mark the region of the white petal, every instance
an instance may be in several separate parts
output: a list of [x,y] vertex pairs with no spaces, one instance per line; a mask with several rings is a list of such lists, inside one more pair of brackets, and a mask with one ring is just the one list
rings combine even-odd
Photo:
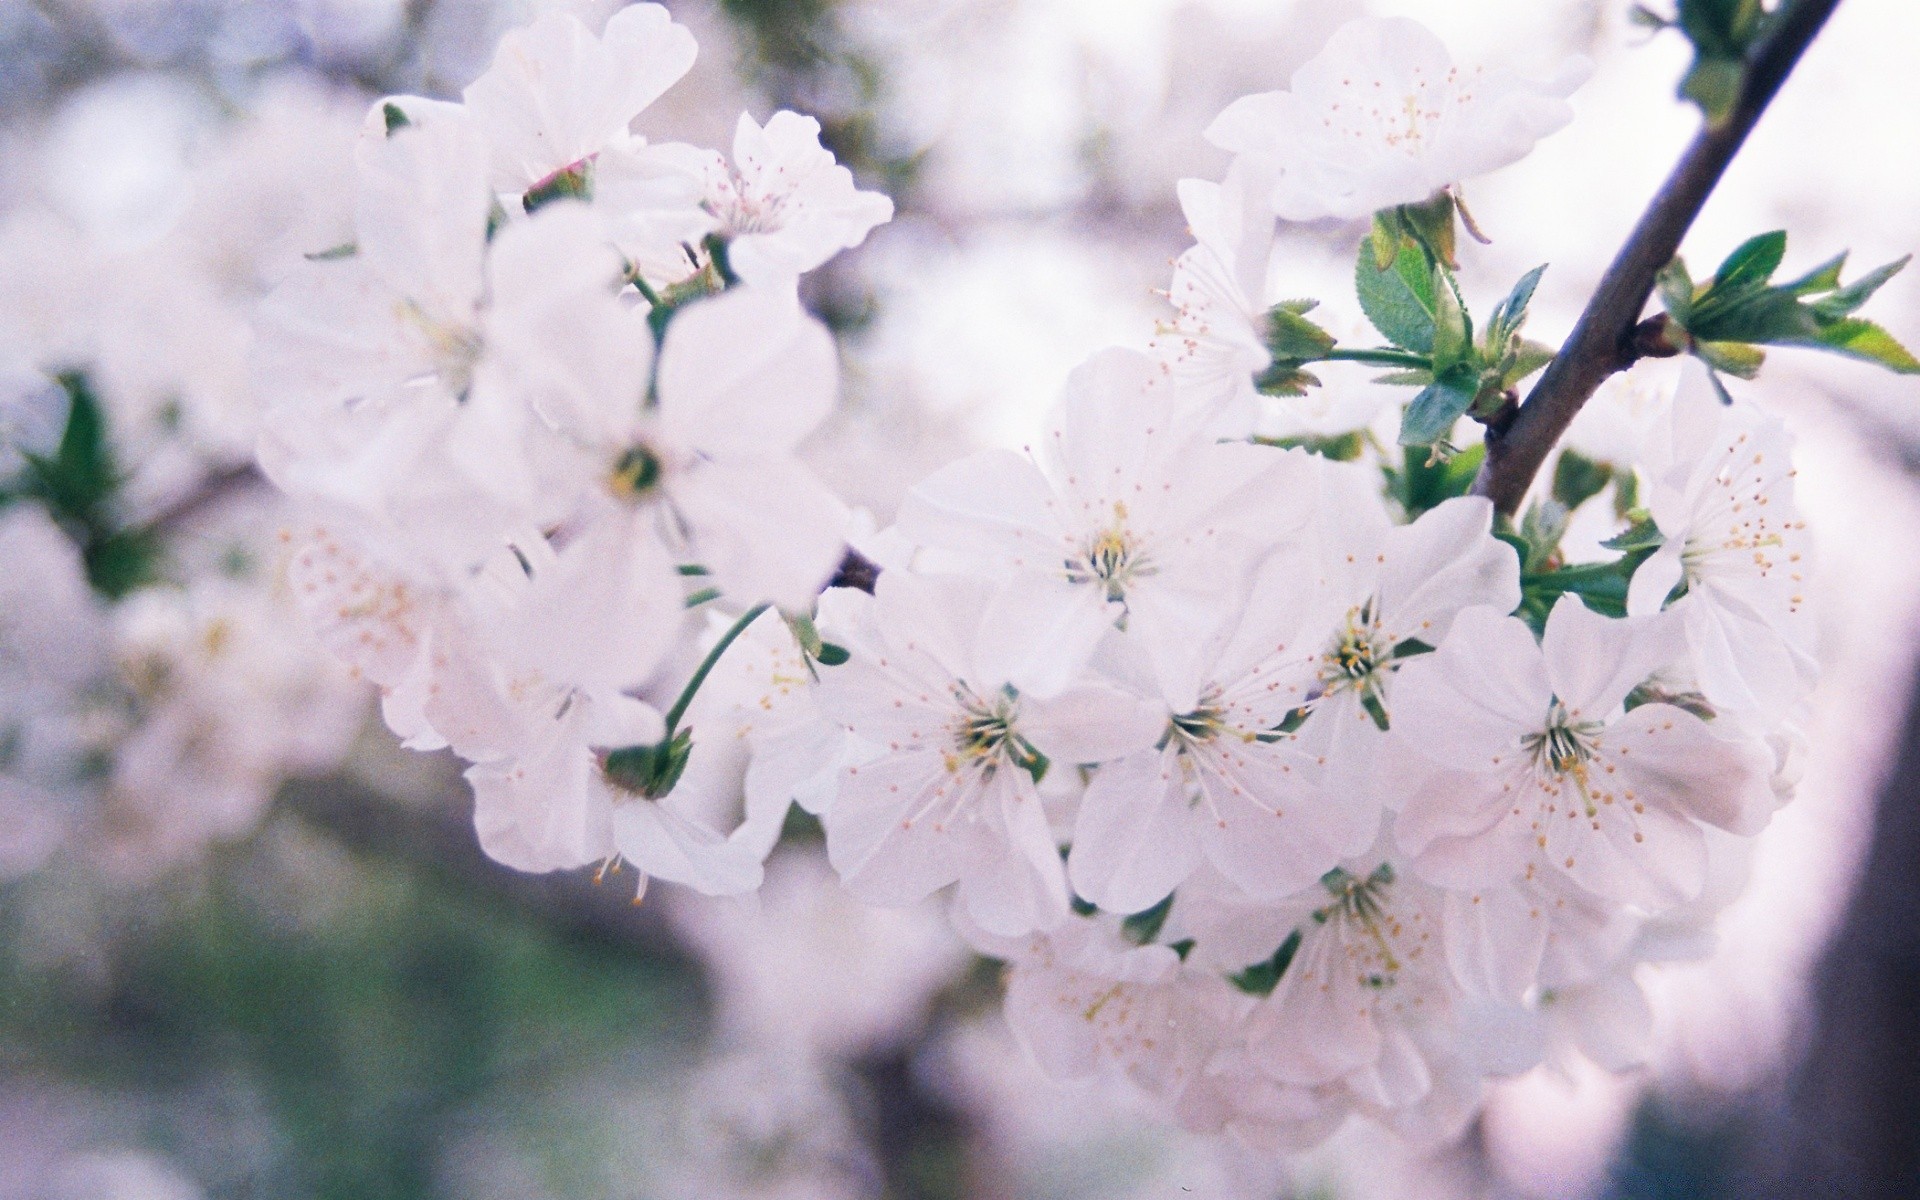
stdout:
[[662,424],[673,440],[715,456],[788,453],[832,411],[838,391],[838,359],[832,337],[819,321],[802,311],[792,295],[771,289],[739,288],[692,305],[677,314],[669,326],[659,364],[658,389]]
[[1109,912],[1132,913],[1152,907],[1182,883],[1198,863],[1199,854],[1177,752],[1160,752],[1149,749],[1108,764],[1097,771],[1082,800],[1067,866],[1075,892]]

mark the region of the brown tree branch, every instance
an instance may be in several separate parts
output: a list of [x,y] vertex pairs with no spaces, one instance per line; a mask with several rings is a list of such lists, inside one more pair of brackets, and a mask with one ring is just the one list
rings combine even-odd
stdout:
[[1840,0],[1787,0],[1773,27],[1750,56],[1739,98],[1723,123],[1702,128],[1635,227],[1603,277],[1567,340],[1508,425],[1487,434],[1487,454],[1473,493],[1490,497],[1502,513],[1516,512],[1540,466],[1586,402],[1610,375],[1631,365],[1645,350],[1636,345],[1636,326],[1654,288],[1656,273],[1675,257],[1683,237],[1775,94]]

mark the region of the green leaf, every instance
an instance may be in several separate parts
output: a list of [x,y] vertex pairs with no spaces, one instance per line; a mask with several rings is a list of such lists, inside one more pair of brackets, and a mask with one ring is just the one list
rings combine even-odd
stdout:
[[1881,365],[1902,374],[1920,373],[1920,361],[1886,330],[1873,322],[1856,317],[1836,322],[1821,330],[1813,344]]
[[[1835,319],[1848,317],[1859,308],[1889,280],[1907,266],[1913,256],[1909,255],[1873,270],[1845,287],[1838,286],[1837,266],[1831,293],[1809,305],[1819,316]],[[1846,257],[1843,253],[1838,261],[1843,262]]]
[[350,258],[357,254],[357,244],[353,242],[347,242],[317,252],[307,253],[302,256],[307,260],[316,262],[335,261]]
[[1363,246],[1356,263],[1356,287],[1361,308],[1375,328],[1394,345],[1422,354],[1433,353],[1435,333],[1435,283],[1433,269],[1418,248],[1402,246],[1391,264],[1382,270],[1368,246]]
[[1845,251],[1815,268],[1799,278],[1780,286],[1796,295],[1802,295],[1831,291],[1839,287],[1841,272],[1849,255]]
[[1570,512],[1601,492],[1612,481],[1613,471],[1610,466],[1590,459],[1570,449],[1563,449],[1555,468],[1552,485],[1552,496]]
[[1276,360],[1289,360],[1302,363],[1320,359],[1336,345],[1336,338],[1303,315],[1318,304],[1313,301],[1294,301],[1275,306],[1266,315],[1267,332],[1266,345]]
[[1381,271],[1387,270],[1394,262],[1407,238],[1400,221],[1397,208],[1375,212],[1367,239],[1363,243],[1363,253],[1370,248],[1376,268]]
[[1510,388],[1549,364],[1555,356],[1555,350],[1547,345],[1526,339],[1519,339],[1511,352],[1511,359],[1500,376],[1499,383],[1502,389]]
[[1570,517],[1570,508],[1555,499],[1547,499],[1531,506],[1524,515],[1518,531],[1527,548],[1522,560],[1523,574],[1541,570],[1552,558],[1564,536]]
[[1661,703],[1675,706],[1703,720],[1714,720],[1718,715],[1717,709],[1699,692],[1675,692],[1662,688],[1650,681],[1639,684],[1629,693],[1624,702],[1624,708],[1629,711],[1646,704]]
[[1764,352],[1751,344],[1723,341],[1701,341],[1694,344],[1693,353],[1715,369],[1743,379],[1755,378],[1764,360]]
[[1418,394],[1403,413],[1399,438],[1400,445],[1411,447],[1429,446],[1443,439],[1450,433],[1460,417],[1466,414],[1476,398],[1476,387],[1461,385],[1456,379],[1438,379]]
[[74,522],[91,526],[100,523],[99,509],[108,501],[119,481],[105,432],[103,412],[87,378],[77,371],[57,375],[57,381],[68,396],[69,407],[61,439],[51,456],[24,454],[28,474],[23,491],[46,502],[55,514]]
[[1494,309],[1487,323],[1486,339],[1489,351],[1495,353],[1501,350],[1509,338],[1520,330],[1525,322],[1532,297],[1547,266],[1543,264],[1526,273],[1513,287],[1508,294]]
[[382,103],[382,114],[386,136],[391,137],[400,130],[411,125],[411,120],[399,106],[391,101]]
[[1281,943],[1272,956],[1231,976],[1230,981],[1242,991],[1252,995],[1265,996],[1271,993],[1284,975],[1297,952],[1301,941],[1301,933],[1296,929]]
[[1726,257],[1716,271],[1712,285],[1716,290],[1758,286],[1767,282],[1783,260],[1787,243],[1786,231],[1774,231],[1749,238]]
[[1436,288],[1434,312],[1434,330],[1432,352],[1433,370],[1437,378],[1453,368],[1473,361],[1470,319],[1462,308],[1450,287]]
[[1744,84],[1745,66],[1739,59],[1716,58],[1698,58],[1683,78],[1680,88],[1680,95],[1698,104],[1710,125],[1720,125],[1730,116]]
[[1631,524],[1629,528],[1616,536],[1601,543],[1606,548],[1623,552],[1656,549],[1664,544],[1664,536],[1650,517],[1642,515]]
[[1459,265],[1456,258],[1456,207],[1453,195],[1444,189],[1436,192],[1424,202],[1400,206],[1401,221],[1414,237],[1433,258],[1450,269],[1457,270]]
[[1434,462],[1430,453],[1423,447],[1409,447],[1403,450],[1403,467],[1386,471],[1391,493],[1411,520],[1447,500],[1469,494],[1485,455],[1485,445],[1481,443],[1468,448],[1442,462]]
[[1610,616],[1624,616],[1628,585],[1632,572],[1647,555],[1643,550],[1608,563],[1584,564],[1522,575],[1523,606],[1544,615],[1560,595],[1576,594],[1594,611]]
[[1361,432],[1355,431],[1344,434],[1331,436],[1306,435],[1282,438],[1257,437],[1253,440],[1261,444],[1284,449],[1299,448],[1335,461],[1357,461],[1366,449],[1366,438]]
[[1671,27],[1673,22],[1653,11],[1643,4],[1634,4],[1627,15],[1631,23],[1650,30],[1661,31]]
[[1664,309],[1675,322],[1686,328],[1692,313],[1695,295],[1695,288],[1683,259],[1676,257],[1656,275],[1656,284]]

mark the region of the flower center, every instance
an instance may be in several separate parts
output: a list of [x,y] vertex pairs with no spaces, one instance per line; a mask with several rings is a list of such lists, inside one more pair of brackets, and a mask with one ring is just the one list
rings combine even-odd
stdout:
[[1311,913],[1317,924],[1345,926],[1360,935],[1349,944],[1349,965],[1356,970],[1356,981],[1364,987],[1380,991],[1394,986],[1408,956],[1395,949],[1405,932],[1402,922],[1394,916],[1388,906],[1395,873],[1390,863],[1381,863],[1364,879],[1338,867],[1323,876],[1320,883],[1334,896],[1333,902]]
[[1570,775],[1583,778],[1586,772],[1586,764],[1594,757],[1596,749],[1594,736],[1602,727],[1596,722],[1573,722],[1564,705],[1556,698],[1550,705],[1546,728],[1524,738],[1522,744],[1533,756],[1537,771],[1544,775],[1559,777]]
[[1349,610],[1342,626],[1336,631],[1323,655],[1318,676],[1325,694],[1348,690],[1377,697],[1379,689],[1378,675],[1392,658],[1393,648],[1392,639],[1380,626],[1372,611],[1372,600]]
[[417,301],[406,299],[396,305],[396,316],[419,332],[426,344],[433,363],[433,372],[453,396],[464,401],[473,383],[474,370],[484,348],[477,332],[460,324],[435,320]]
[[610,471],[607,480],[608,489],[616,498],[635,503],[642,501],[660,484],[664,471],[664,464],[660,456],[649,447],[642,444],[631,447],[620,454]]
[[759,190],[735,169],[729,169],[724,176],[716,180],[712,196],[705,207],[722,222],[723,234],[728,237],[777,232],[786,226],[788,201],[795,198],[792,192],[768,192]]
[[1039,776],[1048,761],[1015,730],[1019,702],[1011,690],[1004,688],[990,700],[984,700],[957,684],[954,693],[960,711],[951,723],[952,749],[945,757],[945,765],[949,772],[957,772],[964,767],[974,767],[989,775],[1003,763],[1010,763]]
[[1087,541],[1079,555],[1066,561],[1065,569],[1068,580],[1074,583],[1100,583],[1109,601],[1123,601],[1129,584],[1136,578],[1156,573],[1139,540],[1126,526],[1127,512],[1124,504],[1115,502],[1113,523]]

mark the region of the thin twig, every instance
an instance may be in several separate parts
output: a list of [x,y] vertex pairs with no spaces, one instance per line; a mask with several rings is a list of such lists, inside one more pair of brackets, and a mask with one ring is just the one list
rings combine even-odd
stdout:
[[1697,135],[1612,262],[1569,337],[1508,426],[1488,433],[1486,460],[1474,485],[1475,494],[1491,497],[1501,513],[1514,514],[1543,462],[1584,404],[1610,375],[1628,367],[1636,357],[1634,330],[1654,288],[1656,273],[1673,259],[1686,232],[1777,91],[1840,0],[1788,0],[1775,25],[1750,58],[1738,100],[1721,125],[1708,125]]
[[267,486],[265,478],[253,464],[249,463],[220,469],[206,476],[196,488],[163,507],[141,523],[144,528],[156,534],[170,534],[190,524],[202,514],[213,509],[231,497]]

